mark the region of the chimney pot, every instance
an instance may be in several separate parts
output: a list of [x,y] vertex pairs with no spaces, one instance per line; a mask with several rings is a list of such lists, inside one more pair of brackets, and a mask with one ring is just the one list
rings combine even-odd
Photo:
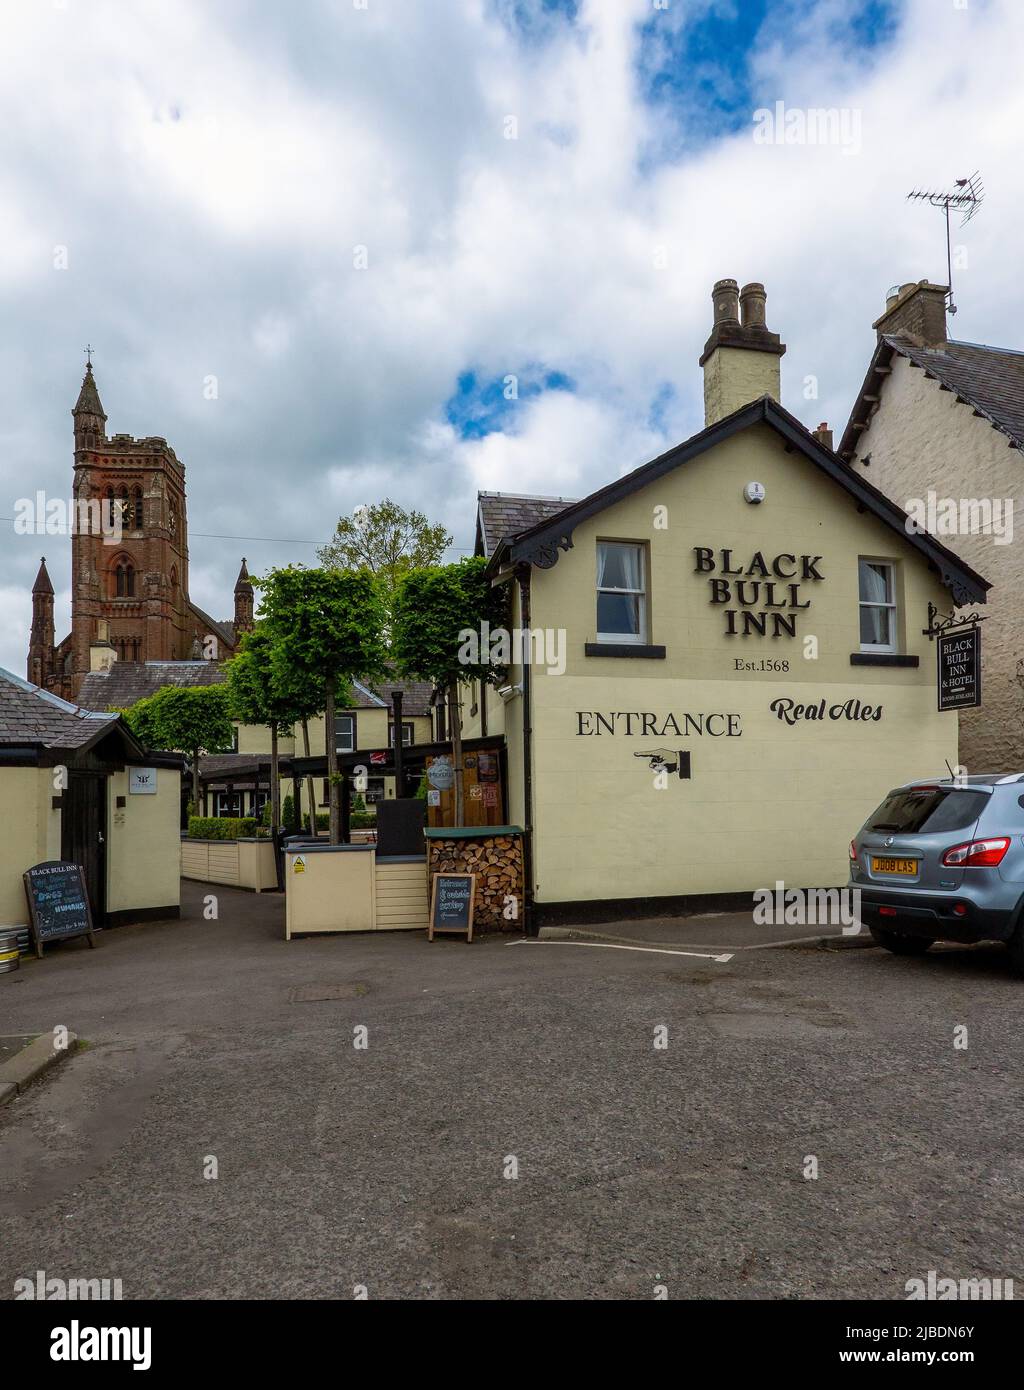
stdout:
[[739,293],[738,282],[734,279],[723,279],[716,282],[713,288],[712,295],[714,310],[714,325],[724,322],[739,323]]
[[744,286],[740,293],[740,301],[742,324],[744,328],[764,328],[766,323],[765,311],[766,301],[766,294],[763,283],[751,282]]

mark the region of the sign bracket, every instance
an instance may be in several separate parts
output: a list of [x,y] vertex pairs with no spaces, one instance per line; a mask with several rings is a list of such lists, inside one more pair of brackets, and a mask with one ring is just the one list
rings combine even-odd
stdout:
[[967,627],[972,627],[981,622],[988,620],[988,616],[973,612],[960,617],[954,611],[947,615],[942,615],[934,603],[928,602],[928,627],[922,630],[922,634],[928,637],[931,642],[944,633]]

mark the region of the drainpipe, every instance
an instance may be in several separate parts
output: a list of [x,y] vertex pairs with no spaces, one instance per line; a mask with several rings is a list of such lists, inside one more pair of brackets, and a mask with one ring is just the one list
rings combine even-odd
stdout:
[[[523,931],[529,935],[535,935],[533,920],[533,864],[532,843],[533,821],[532,758],[532,692],[531,647],[525,643],[522,653],[522,717],[524,805],[523,866],[524,880]],[[516,573],[519,586],[520,606],[520,628],[527,633],[531,629],[530,568],[529,564],[518,566]]]
[[395,790],[396,798],[402,798],[404,794],[404,754],[402,734],[402,719],[403,691],[396,690],[392,694],[394,735],[393,740],[395,779]]

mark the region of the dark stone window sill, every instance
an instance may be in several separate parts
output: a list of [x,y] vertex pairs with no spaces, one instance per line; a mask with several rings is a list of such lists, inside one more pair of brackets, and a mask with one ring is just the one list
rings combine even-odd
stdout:
[[918,655],[911,655],[888,653],[857,652],[850,655],[850,664],[857,666],[874,666],[908,668],[917,668],[920,664]]
[[662,645],[647,645],[626,643],[586,642],[585,647],[585,657],[596,657],[659,659],[665,659],[667,649]]

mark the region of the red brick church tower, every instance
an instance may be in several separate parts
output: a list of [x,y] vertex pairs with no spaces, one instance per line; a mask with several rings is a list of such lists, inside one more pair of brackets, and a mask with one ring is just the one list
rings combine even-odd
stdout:
[[[219,662],[235,654],[237,635],[234,624],[214,621],[189,599],[185,470],[165,438],[106,434],[106,420],[90,361],[72,414],[74,427],[74,498],[79,511],[72,537],[72,632],[58,646],[53,645],[53,590],[43,561],[33,591],[33,618],[28,679],[74,701],[88,672],[113,662],[138,663],[204,659]],[[247,604],[240,577],[235,606],[240,628],[252,626],[251,587]],[[91,503],[88,524],[82,503]]]

